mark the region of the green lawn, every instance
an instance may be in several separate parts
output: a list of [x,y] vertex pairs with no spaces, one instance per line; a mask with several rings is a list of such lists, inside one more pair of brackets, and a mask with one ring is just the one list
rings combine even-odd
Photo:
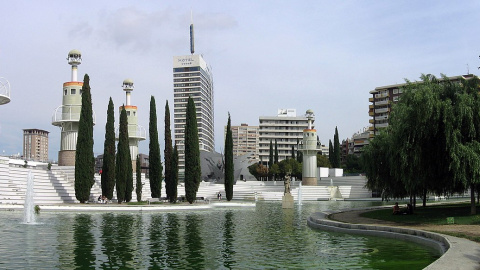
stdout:
[[[480,206],[477,206],[477,215],[470,215],[470,203],[457,203],[459,204],[438,205],[423,207],[417,207],[412,215],[392,215],[392,208],[370,211],[360,215],[364,217],[413,225],[416,224],[435,224],[440,225],[447,224],[447,217],[454,217],[454,224],[471,225],[480,225]],[[400,210],[405,210],[404,205]]]

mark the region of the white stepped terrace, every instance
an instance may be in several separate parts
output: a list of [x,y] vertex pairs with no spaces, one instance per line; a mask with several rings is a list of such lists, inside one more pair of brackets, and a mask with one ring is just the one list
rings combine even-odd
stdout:
[[[34,203],[40,205],[70,203],[80,203],[75,199],[74,178],[74,167],[63,166],[61,167],[53,166],[51,171],[41,168],[27,168],[11,166],[8,158],[0,157],[0,204],[16,204],[23,205],[25,200],[26,186],[29,171],[31,171],[34,178]],[[371,192],[365,189],[365,177],[357,176],[355,177],[344,177],[330,178],[320,181],[318,186],[299,186],[300,181],[294,181],[291,185],[291,194],[297,201],[300,187],[303,201],[330,200],[329,184],[332,179],[334,186],[338,186],[343,199],[371,198]],[[271,181],[267,182],[251,181],[246,182],[239,181],[234,185],[233,200],[269,200],[278,201],[282,200],[284,186],[282,181]],[[219,191],[222,195],[222,199],[226,198],[223,184],[217,184],[209,182],[202,182],[197,193],[197,197],[203,197],[209,200],[215,200]],[[95,200],[101,193],[101,175],[95,175],[95,182],[91,190],[91,200]],[[142,181],[144,185],[142,189],[142,200],[147,200],[151,198],[149,180],[142,174]],[[179,197],[184,196],[184,184],[179,184],[177,193]],[[136,201],[135,186],[135,173],[134,176],[134,189],[131,200]],[[162,197],[166,196],[164,182],[162,182]]]

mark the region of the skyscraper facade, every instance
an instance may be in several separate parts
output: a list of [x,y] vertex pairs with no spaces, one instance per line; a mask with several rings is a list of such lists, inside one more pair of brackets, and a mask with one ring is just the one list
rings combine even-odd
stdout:
[[185,163],[184,156],[184,131],[186,119],[186,110],[188,98],[192,97],[195,104],[199,138],[199,144],[200,150],[211,152],[214,151],[214,102],[213,79],[211,71],[206,62],[201,55],[192,55],[182,56],[174,56],[173,61],[173,76],[174,98],[174,126],[175,142],[178,148],[179,156],[179,171],[183,172]]

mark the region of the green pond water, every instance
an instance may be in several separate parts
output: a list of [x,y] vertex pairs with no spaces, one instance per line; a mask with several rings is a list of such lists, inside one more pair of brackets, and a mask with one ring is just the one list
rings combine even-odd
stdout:
[[256,207],[244,209],[224,208],[211,210],[174,212],[142,213],[129,212],[121,213],[90,212],[74,213],[43,211],[37,218],[37,224],[23,224],[23,213],[19,211],[2,211],[0,222],[0,269],[410,269],[422,269],[441,256],[436,251],[414,243],[376,237],[324,232],[307,227],[306,219],[312,213],[321,210],[368,206],[372,202],[306,202],[301,206],[295,205],[295,209],[281,209],[281,202],[258,202]]

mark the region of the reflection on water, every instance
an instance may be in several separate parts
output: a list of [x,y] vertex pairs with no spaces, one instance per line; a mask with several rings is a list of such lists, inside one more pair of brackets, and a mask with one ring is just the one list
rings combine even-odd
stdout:
[[223,237],[222,250],[223,266],[229,269],[235,264],[234,256],[235,252],[233,243],[234,241],[234,235],[235,225],[233,221],[233,215],[234,215],[232,211],[226,211],[225,216],[223,228]]
[[306,226],[306,218],[313,212],[328,209],[365,206],[369,204],[364,202],[306,202],[299,208],[282,210],[280,202],[259,202],[254,209],[230,209],[169,213],[55,213],[43,212],[38,219],[39,224],[34,226],[22,225],[22,216],[20,212],[4,212],[0,221],[0,269],[35,269],[41,268],[72,269],[274,269],[282,268],[311,269],[333,269],[365,268],[370,269],[421,269],[439,257],[435,252],[412,243],[366,236],[330,233],[314,230]]
[[74,251],[74,258],[75,264],[78,268],[85,269],[95,269],[94,264],[96,260],[95,256],[93,253],[95,245],[95,240],[93,235],[91,231],[92,224],[92,220],[91,215],[85,214],[82,214],[75,216],[75,222],[73,227]]

